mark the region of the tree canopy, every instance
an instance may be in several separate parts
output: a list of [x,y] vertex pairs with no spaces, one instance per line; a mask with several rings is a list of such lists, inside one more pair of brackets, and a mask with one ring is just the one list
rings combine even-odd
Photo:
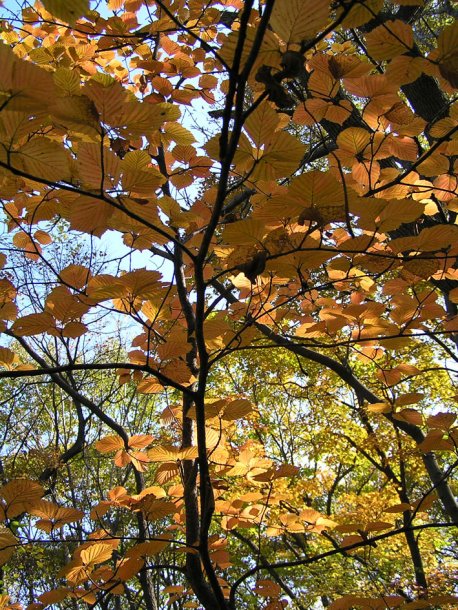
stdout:
[[5,0],[0,8],[0,189],[4,223],[0,254],[0,419],[3,429],[0,452],[0,609],[47,608],[263,610],[437,609],[456,607],[458,429],[456,422],[458,343],[458,104],[458,30],[455,6],[448,0],[46,0],[36,3]]

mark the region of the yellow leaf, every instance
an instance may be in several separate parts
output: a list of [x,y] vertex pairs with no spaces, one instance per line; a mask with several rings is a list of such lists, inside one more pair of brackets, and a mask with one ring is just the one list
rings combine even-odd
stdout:
[[157,500],[153,498],[146,497],[144,500],[142,500],[139,506],[147,519],[147,520],[152,521],[158,520],[171,514],[176,512],[177,508],[174,502]]
[[230,470],[225,473],[228,476],[239,476],[247,474],[250,468],[246,465],[241,463],[236,463]]
[[383,210],[374,220],[379,231],[384,232],[391,231],[397,228],[403,223],[412,222],[421,216],[424,211],[424,205],[419,202],[409,199],[394,199],[387,202]]
[[144,150],[128,151],[122,161],[122,168],[123,172],[128,171],[146,170],[147,166],[151,163],[151,158],[147,151]]
[[87,288],[87,293],[90,298],[99,301],[116,298],[124,297],[127,293],[126,287],[120,278],[106,274],[102,274],[94,277],[89,280]]
[[155,377],[149,377],[146,379],[144,379],[137,384],[137,392],[144,394],[152,394],[162,392],[164,388],[158,381]]
[[91,606],[97,604],[97,598],[93,590],[88,590],[84,588],[74,589],[71,594],[71,597],[85,602]]
[[165,122],[177,120],[181,114],[178,104],[165,103],[155,104],[141,103],[137,101],[126,103],[117,110],[118,118],[113,124],[127,125],[127,131],[134,135],[150,134],[159,129]]
[[[183,449],[178,452],[178,459],[182,460],[189,460],[196,459],[198,456],[198,450],[197,446],[192,446]],[[210,447],[210,444],[206,445]],[[208,437],[207,439],[207,444],[208,442]]]
[[47,297],[45,303],[45,311],[61,322],[66,323],[71,321],[78,320],[88,311],[89,307],[87,304],[82,303],[80,299],[75,294],[74,296],[66,286],[56,286]]
[[81,76],[78,70],[73,70],[63,67],[59,67],[53,74],[53,78],[54,82],[58,88],[62,90],[66,95],[78,95],[80,91]]
[[89,0],[41,0],[46,10],[55,17],[67,23],[74,25],[77,19],[85,15],[89,10]]
[[344,205],[345,201],[342,185],[328,172],[322,172],[314,170],[303,174],[292,181],[288,191],[288,196],[302,203],[304,208],[315,206],[321,208],[331,206],[340,206]]
[[326,0],[276,0],[272,13],[270,24],[275,33],[279,35],[285,43],[299,43],[305,40],[313,38],[327,23],[329,16],[329,2]]
[[272,478],[275,479],[285,477],[292,477],[296,475],[299,471],[299,467],[293,465],[287,464],[283,464],[276,470]]
[[10,95],[7,105],[8,110],[17,110],[31,113],[32,114],[43,111],[43,100],[51,99],[55,93],[55,86],[51,75],[45,70],[35,65],[30,61],[20,60],[10,47],[6,44],[0,44],[0,64],[2,67],[1,79],[2,83],[1,87],[2,91],[9,91]]
[[261,243],[266,231],[265,223],[262,220],[248,219],[226,225],[223,234],[223,239],[232,245],[240,245]]
[[432,451],[453,451],[455,448],[454,443],[448,438],[443,430],[433,428],[427,435],[423,441],[418,444],[418,448],[425,453]]
[[270,180],[287,176],[295,172],[298,168],[306,150],[306,146],[301,143],[299,139],[284,131],[279,131],[274,134],[268,143],[261,158],[257,163],[251,176],[252,180]]
[[456,120],[450,117],[446,117],[437,121],[431,126],[430,133],[432,137],[437,138],[441,138],[447,135],[449,131],[455,128],[457,124]]
[[387,508],[382,512],[389,513],[400,513],[411,510],[411,505],[406,503],[399,503]]
[[91,566],[97,564],[102,563],[110,559],[112,555],[113,551],[113,545],[106,543],[95,543],[87,548],[83,549],[80,554],[81,562],[86,566]]
[[114,212],[114,208],[107,203],[88,196],[79,196],[72,204],[67,213],[61,214],[70,221],[72,229],[87,233],[91,233],[99,237],[108,229],[108,222]]
[[98,136],[99,131],[98,127],[99,121],[99,115],[93,101],[85,95],[68,95],[64,97],[57,97],[50,102],[49,110],[58,124],[63,124],[73,131],[92,136]]
[[149,457],[151,461],[158,462],[164,462],[175,461],[177,458],[177,452],[180,451],[176,448],[171,446],[158,446],[151,449],[147,452]]
[[161,275],[159,272],[145,269],[139,269],[126,273],[119,278],[118,277],[120,283],[126,286],[126,296],[135,297],[144,297],[152,300],[157,297],[161,289],[161,285],[159,281],[161,279]]
[[245,399],[238,399],[229,403],[224,410],[221,419],[231,421],[242,418],[252,412],[254,407],[252,403]]
[[95,189],[109,188],[117,186],[119,180],[121,165],[120,158],[105,146],[102,147],[99,143],[85,142],[78,143],[78,152],[77,163],[79,174],[82,184]]
[[137,502],[147,496],[153,496],[157,499],[166,497],[166,493],[163,487],[157,486],[151,486],[144,489],[138,494],[132,496],[132,499]]
[[45,245],[52,243],[52,238],[46,231],[40,230],[38,230],[34,232],[34,237],[40,244]]
[[163,593],[175,594],[180,593],[184,593],[185,589],[182,585],[169,585],[162,590]]
[[165,182],[166,178],[156,169],[152,167],[149,167],[142,170],[124,171],[122,178],[122,185],[124,190],[141,195],[151,195],[160,186]]
[[166,462],[168,463],[163,463],[157,468],[156,473],[155,480],[161,485],[165,484],[171,480],[179,474],[179,470],[175,462]]
[[268,143],[277,129],[280,123],[280,119],[278,114],[267,101],[263,101],[256,109],[245,121],[244,128],[255,145],[258,149],[262,145]]
[[193,144],[196,140],[192,132],[187,129],[181,125],[175,122],[165,123],[163,130],[167,140],[176,142],[176,144],[185,146]]
[[[279,42],[277,37],[274,32],[269,29],[265,32],[253,71],[262,65],[279,66],[280,55],[279,52]],[[226,38],[221,48],[220,55],[230,66],[233,63],[234,55],[238,45],[238,32],[232,31]],[[257,35],[257,27],[248,27],[244,38],[240,66],[240,70],[244,66]]]
[[22,167],[25,172],[32,175],[35,180],[45,179],[51,181],[70,180],[70,167],[68,154],[62,146],[42,136],[38,136],[33,138],[12,154],[12,164],[17,167]]
[[110,502],[106,501],[102,501],[91,509],[90,514],[90,518],[93,520],[99,520],[110,510],[111,504]]
[[391,412],[392,408],[392,406],[388,403],[381,402],[379,403],[373,403],[367,406],[367,410],[370,412],[375,413],[386,413]]
[[395,401],[395,406],[402,406],[410,404],[416,404],[426,396],[422,393],[418,392],[411,392],[399,396]]

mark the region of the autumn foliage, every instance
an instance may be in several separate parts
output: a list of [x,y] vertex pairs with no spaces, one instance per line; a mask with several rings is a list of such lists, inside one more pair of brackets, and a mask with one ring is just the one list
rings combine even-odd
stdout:
[[453,608],[458,604],[456,550],[458,438],[454,377],[458,360],[458,191],[457,176],[458,142],[458,29],[449,0],[103,0],[43,0],[27,4],[6,0],[0,8],[0,193],[5,228],[0,250],[0,419],[2,423],[0,509],[1,608],[204,609],[209,610],[328,608],[332,610]]

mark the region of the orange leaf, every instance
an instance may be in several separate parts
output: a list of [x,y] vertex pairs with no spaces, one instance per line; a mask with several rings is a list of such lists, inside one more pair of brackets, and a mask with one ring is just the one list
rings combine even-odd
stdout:
[[42,486],[36,482],[26,479],[14,479],[0,488],[0,496],[2,496],[6,505],[5,510],[7,517],[11,518],[27,511],[30,506],[34,505],[45,494]]
[[[129,454],[130,460],[136,470],[140,472],[145,472],[148,468],[147,464],[151,461],[145,452],[135,452]],[[116,464],[116,459],[115,462]]]
[[340,149],[355,155],[364,151],[370,145],[370,134],[366,129],[353,127],[344,130],[337,136],[337,143]]
[[317,2],[313,0],[276,0],[272,13],[270,24],[274,32],[280,36],[285,43],[299,43],[304,40],[311,39],[326,25],[329,17],[329,3],[324,0]]
[[124,449],[119,449],[121,450],[118,450],[113,459],[115,465],[121,468],[122,468],[126,466],[132,462],[132,459],[129,453]]
[[125,558],[117,565],[115,573],[115,577],[119,578],[122,581],[126,581],[130,579],[134,576],[141,570],[144,565],[144,560],[137,558],[130,557],[132,558]]
[[413,48],[414,40],[413,31],[411,26],[403,21],[399,20],[391,20],[385,22],[371,31],[366,37],[366,42],[369,53],[374,59],[381,60],[391,59],[399,55],[406,53]]
[[166,540],[152,540],[137,544],[130,549],[129,550],[126,555],[128,557],[137,558],[154,556],[166,548],[170,543]]
[[457,415],[453,413],[439,412],[439,413],[432,415],[427,418],[426,422],[429,428],[436,428],[442,430],[448,430],[452,426],[456,419]]
[[92,566],[96,564],[102,563],[112,558],[113,548],[112,544],[102,543],[95,543],[86,548],[81,551],[80,556],[81,562],[86,566]]
[[11,349],[4,347],[0,347],[0,365],[10,370],[13,368],[12,364],[16,364],[20,361],[18,357]]
[[115,435],[111,435],[103,438],[99,440],[95,443],[95,447],[99,452],[103,453],[107,453],[118,450],[124,448],[124,441],[119,436]]
[[0,531],[0,566],[4,565],[12,556],[18,543],[17,539],[9,530],[5,529]]
[[264,580],[258,580],[254,589],[253,590],[255,593],[263,597],[276,597],[280,594],[281,590],[280,586],[276,583],[271,580],[266,579]]
[[55,322],[53,316],[48,313],[44,312],[42,313],[38,313],[30,314],[18,319],[13,325],[12,331],[19,336],[30,336],[45,333],[55,328]]
[[38,599],[45,607],[49,605],[56,604],[64,600],[69,594],[69,589],[65,588],[57,588],[59,589],[54,589],[45,593],[41,594]]
[[404,409],[393,414],[393,418],[398,420],[405,421],[412,424],[417,425],[423,425],[423,418],[421,414],[417,411],[413,409]]
[[157,500],[153,498],[147,497],[140,502],[139,506],[147,519],[150,521],[154,521],[160,519],[169,515],[177,511],[177,507],[173,502]]
[[153,441],[153,437],[150,435],[135,435],[129,438],[129,447],[131,447],[135,449],[141,449],[148,446]]
[[221,417],[224,420],[232,421],[238,419],[242,418],[252,412],[254,408],[253,404],[249,401],[245,399],[238,399],[229,403],[225,408]]
[[68,285],[72,288],[76,289],[80,289],[84,287],[87,283],[91,276],[91,272],[88,268],[81,265],[72,264],[68,266],[61,271],[59,275],[62,282]]

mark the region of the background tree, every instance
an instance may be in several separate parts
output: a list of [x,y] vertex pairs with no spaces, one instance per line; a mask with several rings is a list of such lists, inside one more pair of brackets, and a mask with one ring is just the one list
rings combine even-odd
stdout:
[[[54,604],[108,608],[284,608],[440,608],[455,604],[453,527],[458,521],[453,475],[458,463],[453,381],[457,326],[456,213],[457,209],[456,138],[457,29],[447,5],[433,2],[308,2],[303,0],[217,1],[111,0],[107,3],[46,1],[18,6],[8,1],[3,8],[0,89],[0,182],[6,226],[0,284],[4,438],[0,544],[5,608],[21,603],[34,610]],[[31,582],[34,570],[47,564],[41,581]]]

